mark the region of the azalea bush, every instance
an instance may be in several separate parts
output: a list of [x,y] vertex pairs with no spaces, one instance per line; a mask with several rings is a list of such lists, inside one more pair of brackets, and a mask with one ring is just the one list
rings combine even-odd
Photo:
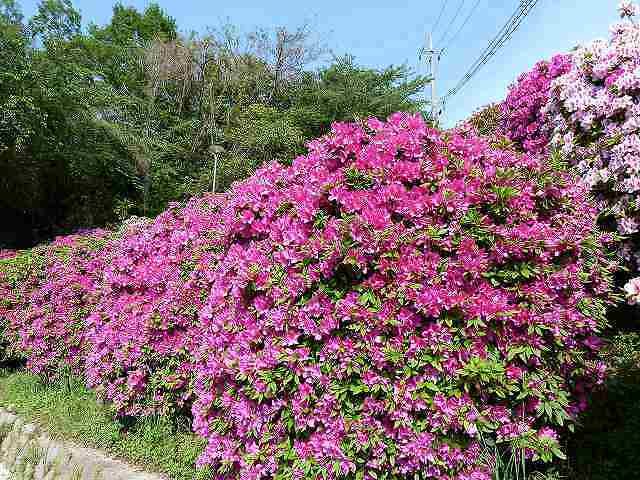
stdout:
[[309,144],[310,154],[296,159],[290,168],[273,163],[233,189],[217,212],[221,223],[214,231],[220,251],[213,256],[211,292],[199,312],[201,338],[195,354],[194,429],[209,441],[200,463],[214,465],[222,478],[305,478],[353,476],[359,478],[490,478],[489,468],[478,460],[480,431],[502,441],[525,438],[530,458],[549,459],[560,452],[553,427],[570,422],[585,405],[589,389],[602,378],[603,368],[593,357],[600,344],[596,334],[603,323],[613,265],[602,250],[612,237],[598,231],[587,190],[571,176],[537,158],[490,146],[485,140],[456,133],[446,135],[426,127],[421,118],[397,114],[386,123],[371,121],[366,125],[336,124],[331,135]]
[[87,354],[85,372],[88,384],[113,403],[121,414],[140,415],[155,413],[182,413],[189,411],[191,398],[190,387],[194,363],[192,353],[203,335],[198,317],[208,295],[215,269],[213,251],[220,251],[215,230],[220,221],[216,209],[221,200],[221,195],[193,199],[185,205],[173,204],[152,222],[141,219],[125,224],[102,254],[105,264],[100,286],[100,300],[93,308],[88,318],[90,348]]
[[638,232],[636,198],[640,184],[640,28],[635,23],[628,21],[612,26],[612,37],[608,42],[598,41],[579,47],[572,56],[575,65],[570,72],[554,81],[551,88],[552,94],[546,109],[553,118],[554,134],[552,141],[578,168],[585,181],[593,188],[616,221],[618,232],[628,236]]
[[515,84],[511,85],[506,99],[500,104],[501,118],[501,131],[524,150],[529,153],[538,153],[546,151],[553,128],[550,115],[544,110],[550,99],[550,89],[553,80],[569,71],[572,65],[571,56],[564,54],[555,55],[550,61],[539,61],[530,72],[522,73]]
[[[521,145],[525,151],[535,153],[551,148],[559,150],[579,172],[583,180],[593,189],[601,211],[601,220],[610,229],[624,236],[621,252],[633,277],[639,268],[640,211],[637,195],[640,190],[640,27],[632,18],[640,12],[638,6],[629,0],[620,3],[619,11],[623,21],[612,26],[610,40],[598,40],[579,46],[569,55],[556,56],[551,62],[540,62],[531,72],[523,74],[512,88],[502,107],[505,117],[504,126],[508,137]],[[638,303],[637,279],[633,279],[625,286],[630,304]]]
[[590,390],[604,378],[603,364],[597,360],[606,307],[612,301],[611,276],[616,266],[608,253],[614,236],[599,231],[588,189],[556,162],[511,150],[462,129],[445,133],[427,127],[419,115],[393,114],[386,123],[371,119],[365,124],[334,124],[331,134],[309,143],[309,153],[286,166],[275,161],[222,195],[210,195],[172,206],[153,221],[137,219],[113,233],[99,232],[61,238],[50,245],[18,255],[0,284],[13,293],[2,314],[34,372],[50,375],[64,368],[79,372],[100,395],[112,401],[121,416],[165,413],[192,414],[194,430],[208,443],[198,463],[211,466],[219,478],[490,479],[491,467],[482,458],[480,438],[523,449],[528,459],[548,461],[561,454],[556,432],[585,408]]
[[26,355],[28,367],[34,372],[50,378],[59,375],[62,371],[82,373],[85,355],[87,326],[85,320],[94,303],[97,294],[96,281],[101,273],[102,265],[99,254],[109,232],[102,230],[57,238],[50,244],[17,253],[8,259],[0,260],[0,291],[2,298],[0,309],[0,321],[6,325],[5,338],[14,340],[12,350]]
[[[553,145],[561,150],[577,167],[582,177],[593,189],[602,207],[603,215],[610,219],[619,233],[626,236],[622,252],[633,274],[638,270],[638,249],[640,212],[638,204],[638,192],[640,188],[640,27],[632,21],[625,21],[611,27],[612,37],[608,42],[596,41],[578,48],[573,56],[575,67],[566,75],[559,78],[553,83],[551,99],[547,109],[553,117],[554,130]],[[637,11],[637,7],[629,2],[624,2],[620,9],[622,16],[631,18]],[[631,303],[637,303],[637,295],[632,293],[629,297]],[[634,289],[634,282],[627,285],[627,292]]]
[[17,252],[9,250],[0,250],[0,364],[11,359],[13,355],[11,354],[12,343],[10,339],[10,334],[8,329],[9,323],[5,313],[11,308],[10,298],[11,294],[6,276],[5,269],[10,260],[16,256]]

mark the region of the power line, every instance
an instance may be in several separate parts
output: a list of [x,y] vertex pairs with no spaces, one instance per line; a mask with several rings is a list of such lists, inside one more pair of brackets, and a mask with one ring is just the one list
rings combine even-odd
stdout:
[[539,0],[520,0],[520,4],[516,10],[494,38],[484,50],[478,59],[472,65],[455,87],[449,90],[443,99],[443,103],[460,91],[471,79],[497,52],[512,36],[533,8],[535,7]]
[[448,34],[451,28],[457,19],[459,15],[466,0],[461,0],[461,1],[455,14],[453,18],[445,30],[444,34],[442,35],[437,43],[437,44],[441,44]]
[[474,62],[463,78],[459,81],[457,85],[447,93],[446,97],[450,97],[456,94],[477,72],[480,68],[486,64],[505,43],[509,40],[524,18],[535,5],[538,0],[520,0],[520,4],[518,8],[482,53],[480,57]]
[[[439,25],[447,4],[447,0],[442,0],[442,5],[438,16],[436,22],[432,26],[427,36],[432,36],[437,29]],[[418,61],[421,62],[423,54],[428,53],[425,49],[425,46],[422,46],[418,52]]]
[[481,63],[475,67],[469,78],[465,80],[464,84],[460,86],[458,90],[462,88],[471,78],[473,76],[496,54],[498,50],[504,46],[510,39],[521,24],[538,2],[540,0],[533,0],[526,4],[522,12],[518,16],[512,26],[508,31],[490,51],[485,59],[483,59]]
[[432,26],[431,31],[432,35],[437,29],[437,27],[438,27],[443,14],[446,6],[446,0],[442,0],[442,6],[440,12],[434,25],[435,26]]
[[477,0],[476,2],[467,16],[464,21],[454,35],[441,50],[441,57],[445,53],[447,49],[457,38],[461,32],[467,24],[479,6],[480,0]]

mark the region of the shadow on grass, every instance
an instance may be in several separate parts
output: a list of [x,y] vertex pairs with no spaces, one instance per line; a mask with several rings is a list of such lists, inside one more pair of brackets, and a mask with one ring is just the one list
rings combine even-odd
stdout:
[[97,401],[94,393],[86,388],[81,381],[75,379],[45,384],[37,377],[21,370],[11,371],[5,368],[0,370],[0,406],[12,408],[15,412],[47,429],[52,436],[70,440],[79,445],[101,449],[116,457],[149,470],[167,474],[169,478],[180,480],[202,480],[212,478],[209,470],[196,470],[195,462],[206,442],[189,431],[186,425],[179,426],[176,419],[161,416],[135,419],[129,417],[117,419],[113,408]]

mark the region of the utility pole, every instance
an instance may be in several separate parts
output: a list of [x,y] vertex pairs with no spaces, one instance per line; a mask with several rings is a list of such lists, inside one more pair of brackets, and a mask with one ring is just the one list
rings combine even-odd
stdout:
[[431,114],[434,121],[437,122],[440,113],[439,104],[436,87],[436,81],[439,59],[439,52],[435,51],[433,47],[433,36],[431,32],[428,32],[427,42],[428,50],[423,50],[427,55],[427,74],[430,78],[431,102]]

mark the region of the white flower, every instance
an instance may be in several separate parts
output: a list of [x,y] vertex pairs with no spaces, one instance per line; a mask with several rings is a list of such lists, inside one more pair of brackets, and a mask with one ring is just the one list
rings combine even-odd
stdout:
[[619,5],[618,10],[620,14],[621,18],[630,17],[637,15],[639,11],[639,7],[635,3],[630,0],[622,0]]
[[633,305],[639,303],[640,297],[640,277],[636,277],[628,282],[624,287],[628,300],[629,304]]

